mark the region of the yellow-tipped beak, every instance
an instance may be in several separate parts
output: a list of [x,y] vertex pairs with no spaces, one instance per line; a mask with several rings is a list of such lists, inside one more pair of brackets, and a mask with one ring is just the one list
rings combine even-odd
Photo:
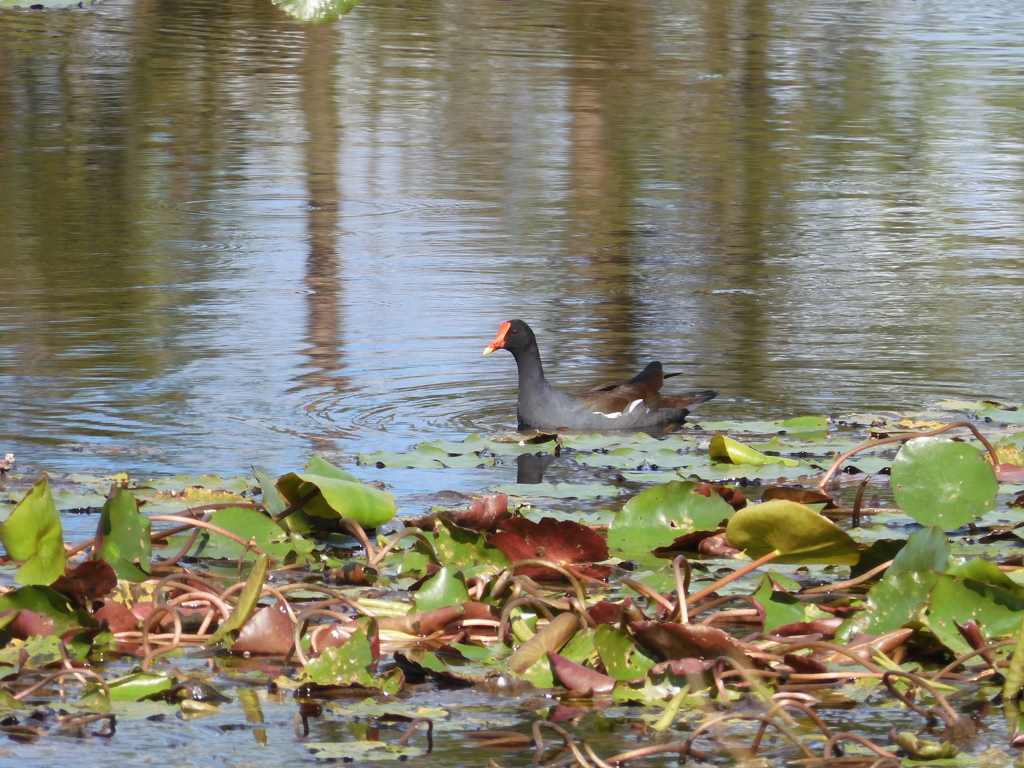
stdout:
[[510,322],[506,321],[501,324],[497,334],[490,344],[484,350],[483,355],[487,355],[500,348],[504,348],[505,344],[505,336],[508,332],[511,326]]

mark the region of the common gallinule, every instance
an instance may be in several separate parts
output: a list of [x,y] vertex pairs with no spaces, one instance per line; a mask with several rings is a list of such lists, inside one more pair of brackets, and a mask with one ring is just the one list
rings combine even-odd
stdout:
[[517,411],[519,428],[590,430],[648,429],[682,422],[688,413],[688,407],[713,399],[718,393],[711,390],[701,390],[675,395],[661,396],[660,392],[665,378],[678,374],[665,374],[660,362],[652,362],[641,372],[631,379],[569,391],[554,388],[545,377],[535,334],[525,321],[517,319],[502,323],[495,338],[484,351],[485,356],[498,349],[506,349],[514,356],[519,371]]

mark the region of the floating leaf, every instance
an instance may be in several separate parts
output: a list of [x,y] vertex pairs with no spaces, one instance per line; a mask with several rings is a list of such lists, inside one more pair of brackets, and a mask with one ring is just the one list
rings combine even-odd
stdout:
[[845,622],[836,635],[845,641],[858,634],[881,635],[900,628],[912,621],[917,621],[922,608],[927,604],[932,589],[939,577],[935,571],[905,571],[895,576],[881,581],[872,587],[865,597],[866,607]]
[[[276,560],[282,561],[299,549],[308,554],[312,546],[300,537],[297,541],[276,522],[260,510],[243,507],[232,507],[215,511],[210,518],[210,523],[237,535],[244,540],[253,541],[258,547]],[[247,557],[256,558],[255,554],[237,542],[214,532],[209,532],[208,537],[212,545],[216,546],[215,552],[234,559],[240,557],[245,550]],[[198,553],[207,556],[214,556],[214,551],[207,549]]]
[[118,578],[135,582],[144,581],[147,577],[152,553],[151,532],[151,523],[148,517],[139,513],[138,502],[130,492],[118,485],[112,497],[104,503],[100,521],[102,540],[97,554],[111,565]]
[[446,565],[426,581],[415,594],[416,611],[423,612],[458,605],[471,600],[466,584],[465,577],[459,569],[452,565]]
[[595,647],[609,675],[615,679],[627,681],[641,677],[659,661],[651,652],[638,646],[628,634],[619,628],[606,624],[601,624],[596,629],[594,637]]
[[253,614],[261,594],[268,569],[269,557],[265,554],[259,556],[247,578],[236,605],[229,618],[223,622],[207,641],[208,645],[216,644],[233,632],[240,630]]
[[51,623],[47,631],[62,635],[71,630],[81,627],[96,627],[96,621],[83,611],[76,611],[72,609],[66,597],[45,586],[25,586],[4,594],[0,595],[0,612],[10,610],[28,611],[46,617]]
[[759,467],[768,464],[782,464],[789,467],[795,467],[801,464],[798,460],[766,455],[746,446],[731,438],[718,434],[712,438],[709,449],[710,456],[717,461],[735,464],[746,464]]
[[800,503],[783,500],[773,500],[750,506],[735,513],[729,522],[726,532],[730,542],[747,553],[752,559],[758,559],[774,551],[780,553],[777,562],[803,564],[855,564],[859,558],[858,546],[849,535],[829,520]]
[[904,572],[925,571],[946,572],[948,564],[951,548],[946,536],[940,527],[933,526],[910,534],[905,544],[893,558],[893,564],[885,571],[885,579],[891,579]]
[[170,689],[174,684],[174,679],[165,674],[141,672],[137,672],[109,681],[111,699],[117,701],[137,701]]
[[316,517],[332,519],[343,517],[352,519],[365,528],[374,528],[392,519],[397,511],[392,494],[365,485],[353,476],[318,457],[314,456],[307,465],[307,470],[304,474],[289,473],[278,480],[277,487],[282,496],[291,504],[298,503],[316,489],[320,491],[301,507],[308,514]]
[[626,503],[609,525],[608,544],[610,548],[628,552],[641,552],[668,545],[681,535],[697,530],[716,529],[723,520],[732,516],[734,509],[716,493],[708,497],[696,492],[698,484],[694,482],[671,481],[671,482],[645,490]]
[[935,525],[950,529],[973,523],[975,518],[982,516],[993,509],[998,485],[993,467],[983,459],[979,449],[965,443],[932,437],[910,440],[900,450],[892,464],[891,481],[896,501],[906,513],[924,525]]
[[772,574],[766,574],[763,578],[759,587],[753,594],[754,599],[763,607],[765,613],[764,632],[773,632],[779,627],[808,620],[807,611],[807,605],[797,597],[785,591],[775,589]]
[[522,674],[537,661],[546,660],[548,651],[557,653],[580,628],[580,620],[572,613],[563,613],[558,615],[542,629],[523,645],[509,658],[507,666],[510,671],[516,674]]
[[941,574],[932,589],[929,598],[930,603],[924,622],[948,648],[958,654],[971,651],[970,646],[964,641],[956,627],[957,622],[962,625],[973,618],[983,628],[985,636],[992,639],[1013,633],[1018,626],[1024,607],[1024,598],[1004,589],[971,579],[957,579],[947,574]]
[[320,685],[344,685],[354,683],[370,687],[374,682],[372,671],[375,661],[368,632],[368,627],[364,625],[355,630],[341,647],[326,647],[317,659],[311,660],[304,669],[299,680],[303,682],[310,682]]
[[19,583],[27,585],[49,585],[64,573],[66,562],[60,518],[53,501],[48,477],[40,479],[16,506],[10,515],[0,526],[0,539],[11,559],[22,564],[14,578]]

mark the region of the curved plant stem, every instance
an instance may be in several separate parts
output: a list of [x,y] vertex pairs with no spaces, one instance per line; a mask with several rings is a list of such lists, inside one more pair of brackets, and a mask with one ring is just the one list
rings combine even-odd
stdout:
[[233,533],[223,528],[201,520],[192,520],[176,515],[152,515],[149,519],[155,521],[175,522],[197,527],[205,528],[226,537],[259,555],[267,554],[256,545],[254,541],[248,541]]
[[908,441],[917,438],[935,436],[957,428],[968,428],[986,448],[992,458],[994,469],[999,467],[999,460],[995,449],[992,445],[979,431],[974,424],[966,421],[952,423],[931,431],[918,433],[908,433],[870,441],[855,447],[837,457],[818,485],[818,490],[825,494],[825,488],[843,463],[857,453],[867,449],[891,443]]
[[[673,571],[677,592],[677,598],[678,604],[676,609],[679,614],[679,619],[680,623],[685,624],[689,623],[688,606],[686,600],[686,595],[689,588],[691,577],[691,569],[689,561],[684,555],[680,554],[675,557],[672,563]],[[685,565],[685,578],[681,575],[680,564]]]
[[930,682],[912,673],[899,670],[889,670],[882,676],[882,682],[895,697],[899,699],[907,706],[927,719],[931,719],[931,714],[923,710],[898,691],[891,682],[891,677],[904,677],[929,692],[940,706],[947,716],[942,718],[949,727],[961,717],[952,707],[944,696],[938,692]]
[[629,587],[639,594],[644,596],[654,601],[664,609],[668,618],[677,612],[677,607],[654,589],[652,587],[628,578],[624,578],[620,580],[622,584]]
[[778,550],[775,550],[743,566],[732,573],[718,580],[696,593],[688,597],[685,602],[689,605],[694,605],[704,598],[727,584],[740,578],[773,560],[781,554]]
[[991,643],[974,650],[957,658],[952,662],[937,672],[931,675],[929,679],[935,682],[939,682],[944,676],[963,664],[967,660],[975,656],[981,656],[993,650],[1017,644],[1017,639],[1010,639]]
[[505,637],[512,610],[522,605],[529,605],[538,609],[544,616],[549,621],[553,620],[554,616],[545,604],[533,597],[522,597],[508,601],[503,608],[498,627],[498,636],[502,641]]
[[[142,631],[142,642],[144,657],[141,666],[143,672],[148,671],[151,663],[158,656],[174,650],[179,646],[182,636],[182,624],[179,612],[175,609],[162,604],[154,608],[143,624]],[[174,634],[171,644],[167,647],[156,649],[151,649],[149,631],[154,619],[165,613],[169,614],[172,618],[174,623]]]
[[433,551],[434,545],[419,528],[409,527],[393,535],[385,546],[375,554],[368,564],[374,566],[381,562],[395,547],[402,539],[412,536],[418,538],[427,546],[430,551]]
[[25,698],[55,679],[64,677],[68,675],[82,676],[86,676],[97,680],[104,691],[108,700],[112,697],[109,686],[103,677],[98,673],[92,670],[81,668],[83,669],[62,669],[49,674],[26,689],[13,696],[12,698],[19,701]]
[[272,518],[275,522],[280,522],[292,514],[300,509],[320,493],[320,489],[314,486],[314,489],[301,498],[296,502],[277,515]]
[[870,661],[870,659],[863,657],[851,650],[837,644],[825,641],[804,641],[792,645],[787,648],[786,652],[790,653],[807,648],[813,648],[821,650],[826,650],[846,656],[875,675],[882,675],[886,672],[882,668]]
[[833,751],[837,743],[842,740],[850,740],[855,741],[873,752],[880,757],[893,760],[897,766],[901,765],[900,759],[897,755],[882,748],[870,740],[853,733],[845,732],[833,734],[829,739],[824,749],[823,758],[828,761],[833,758]]
[[854,578],[848,580],[806,589],[800,592],[801,595],[820,594],[834,592],[856,586],[871,580],[877,575],[888,569],[892,564],[894,560],[889,560]]

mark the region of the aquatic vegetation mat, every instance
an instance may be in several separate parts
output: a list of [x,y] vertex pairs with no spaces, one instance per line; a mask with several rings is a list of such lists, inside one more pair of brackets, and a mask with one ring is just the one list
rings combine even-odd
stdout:
[[[1024,516],[1024,436],[1017,410],[986,403],[945,403],[923,414],[692,425],[672,434],[519,434],[427,442],[402,453],[363,454],[354,460],[380,482],[368,483],[321,456],[280,477],[138,479],[22,476],[6,466],[1,497],[0,724],[13,764],[53,759],[73,741],[87,762],[112,745],[213,725],[231,743],[229,765],[256,745],[278,760],[310,763],[605,766],[700,761],[705,764],[908,765],[917,763],[1011,765],[1024,745]],[[389,474],[410,468],[429,474],[478,470],[483,481],[459,502],[402,511],[387,488]],[[95,534],[71,542],[64,529],[82,515]]]

